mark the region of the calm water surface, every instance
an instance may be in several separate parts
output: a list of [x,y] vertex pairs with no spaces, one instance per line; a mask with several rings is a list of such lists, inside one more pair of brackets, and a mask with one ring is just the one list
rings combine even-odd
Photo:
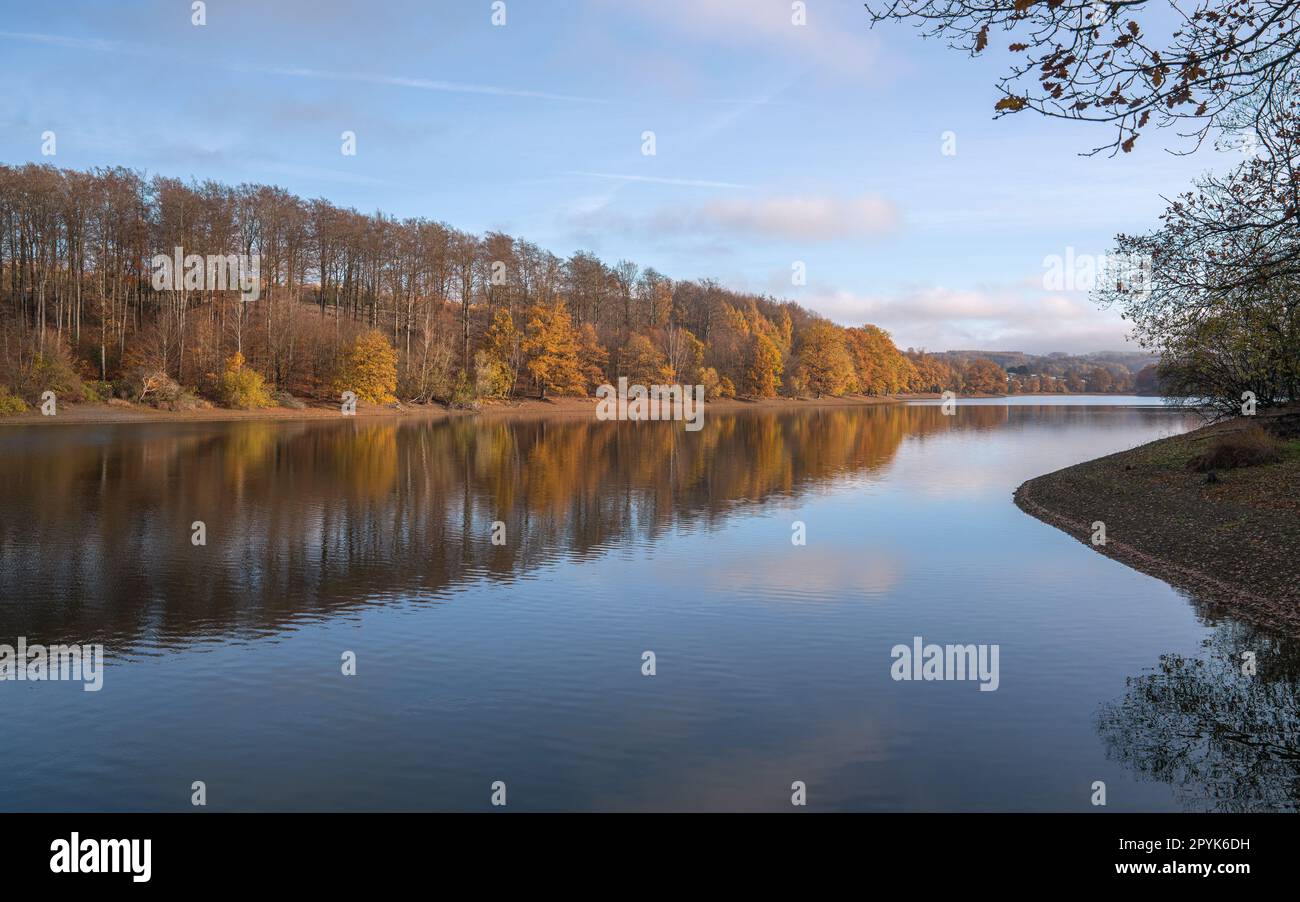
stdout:
[[[811,808],[854,810],[1090,810],[1091,783],[1105,780],[1110,810],[1295,808],[1300,792],[1296,722],[1300,665],[1295,645],[1251,630],[1019,512],[1010,495],[1023,479],[1193,427],[1194,421],[1142,398],[964,403],[949,417],[936,404],[709,415],[698,434],[674,424],[612,424],[572,416],[530,421],[235,423],[0,428],[0,642],[103,642],[109,657],[100,693],[73,683],[0,682],[0,713],[6,726],[0,809],[189,810],[191,782],[206,781],[210,809],[488,809],[491,782],[506,780],[510,809],[788,809],[792,781],[805,781]],[[894,682],[890,649],[917,636],[928,642],[1000,645],[1000,689],[981,693],[974,682]],[[1236,669],[1242,648],[1258,652],[1259,676],[1245,680]],[[343,652],[356,652],[357,676],[340,674]],[[656,652],[657,676],[641,675],[644,650]],[[194,520],[206,523],[207,546],[190,543]],[[807,545],[791,544],[793,522],[806,524]],[[506,545],[491,544],[493,521],[505,523]]]

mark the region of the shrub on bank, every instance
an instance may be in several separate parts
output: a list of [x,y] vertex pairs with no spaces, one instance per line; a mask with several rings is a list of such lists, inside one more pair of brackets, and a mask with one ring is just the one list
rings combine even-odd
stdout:
[[277,406],[277,402],[272,399],[266,387],[264,377],[253,368],[245,366],[245,360],[242,354],[238,351],[228,359],[225,371],[221,379],[221,399],[224,404],[232,409],[249,410],[268,408]]
[[103,403],[114,396],[114,387],[112,383],[106,381],[90,380],[83,380],[81,387],[82,400],[91,403]]
[[157,407],[164,407],[169,405],[179,397],[181,389],[178,383],[161,370],[141,366],[131,371],[119,384],[115,382],[115,388],[124,399],[139,403],[144,403]]
[[21,414],[27,412],[28,408],[26,403],[22,398],[12,394],[4,387],[0,385],[0,416],[7,416]]
[[360,401],[376,404],[387,404],[396,401],[397,375],[397,354],[384,334],[375,329],[358,335],[343,361],[334,383],[335,392],[353,391]]
[[114,392],[125,400],[146,404],[158,409],[179,412],[207,408],[212,406],[190,390],[183,387],[163,371],[146,367],[138,367],[123,380],[114,383]]
[[455,388],[447,402],[448,406],[454,409],[461,409],[466,410],[477,409],[479,405],[475,395],[475,388],[463,373],[458,380]]
[[1198,472],[1231,469],[1275,463],[1282,459],[1282,445],[1277,439],[1258,425],[1253,424],[1249,427],[1225,435],[1214,442],[1208,449],[1192,458],[1188,463],[1188,467]]

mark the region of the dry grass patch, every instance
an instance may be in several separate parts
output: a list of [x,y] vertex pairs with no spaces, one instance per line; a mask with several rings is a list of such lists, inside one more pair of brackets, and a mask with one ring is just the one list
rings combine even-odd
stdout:
[[1283,445],[1279,440],[1258,425],[1253,424],[1245,428],[1227,433],[1213,442],[1206,450],[1189,459],[1187,465],[1190,469],[1200,472],[1235,469],[1277,463],[1283,459]]

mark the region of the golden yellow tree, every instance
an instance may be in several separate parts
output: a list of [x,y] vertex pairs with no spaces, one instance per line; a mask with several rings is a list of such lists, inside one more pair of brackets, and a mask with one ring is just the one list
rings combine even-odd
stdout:
[[666,357],[647,336],[639,333],[633,333],[624,348],[621,358],[621,367],[630,384],[637,384],[646,386],[667,384],[673,381],[673,372]]
[[580,328],[577,338],[579,366],[586,383],[586,387],[590,392],[606,382],[605,368],[609,357],[608,352],[599,342],[595,327],[590,323],[586,323]]
[[858,384],[852,360],[846,348],[844,330],[826,320],[815,320],[803,329],[799,339],[797,358],[796,383],[802,390],[811,391],[817,398],[827,394],[834,396],[857,390]]
[[764,333],[755,333],[752,337],[747,353],[744,377],[744,390],[749,396],[760,399],[776,397],[784,368],[781,352],[776,343]]
[[847,347],[855,369],[860,391],[873,395],[886,395],[906,390],[917,380],[915,365],[897,349],[888,333],[871,324],[846,330]]
[[577,336],[565,303],[559,300],[554,306],[534,306],[523,347],[527,360],[527,369],[539,387],[539,397],[544,399],[548,390],[558,394],[584,394],[586,382],[579,360]]
[[379,404],[396,401],[397,369],[397,353],[383,333],[377,330],[370,330],[357,336],[345,357],[334,383],[335,392],[353,391],[359,400]]
[[227,361],[226,369],[221,378],[221,393],[223,402],[230,408],[247,410],[273,407],[277,404],[271,397],[266,388],[263,376],[251,367],[246,366],[245,358],[241,352],[236,351]]
[[497,389],[504,389],[503,394],[508,397],[513,392],[523,360],[522,339],[508,310],[498,309],[495,313],[492,323],[486,331],[484,350],[488,356],[490,366],[499,371],[501,380],[505,385],[497,385]]

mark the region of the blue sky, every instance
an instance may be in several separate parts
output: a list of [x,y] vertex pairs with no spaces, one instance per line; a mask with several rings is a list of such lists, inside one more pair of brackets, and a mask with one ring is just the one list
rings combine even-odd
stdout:
[[[329,0],[208,0],[205,27],[191,25],[191,0],[0,2],[0,162],[49,162],[68,168],[123,165],[177,177],[272,184],[368,212],[427,216],[473,232],[499,228],[564,255],[589,249],[610,263],[625,257],[675,278],[714,278],[731,287],[791,298],[844,324],[878,323],[903,346],[1073,352],[1124,348],[1124,323],[1077,292],[1050,293],[1041,288],[1045,256],[1105,253],[1115,232],[1150,230],[1168,197],[1186,189],[1197,173],[1233,162],[1209,147],[1187,157],[1164,151],[1180,144],[1172,133],[1145,135],[1131,155],[1085,158],[1079,154],[1112,139],[1106,127],[1046,120],[1026,114],[991,121],[1003,60],[996,52],[975,61],[896,23],[871,30],[859,2],[807,0],[807,25],[792,25],[790,0],[505,0],[506,26],[492,25],[492,0],[352,3]],[[57,154],[41,156],[41,133],[56,132]],[[356,156],[340,153],[343,131],[357,134]],[[795,260],[806,265],[807,285],[790,284]],[[942,134],[955,132],[957,154],[944,156]],[[655,155],[642,154],[645,131],[655,133]]]

